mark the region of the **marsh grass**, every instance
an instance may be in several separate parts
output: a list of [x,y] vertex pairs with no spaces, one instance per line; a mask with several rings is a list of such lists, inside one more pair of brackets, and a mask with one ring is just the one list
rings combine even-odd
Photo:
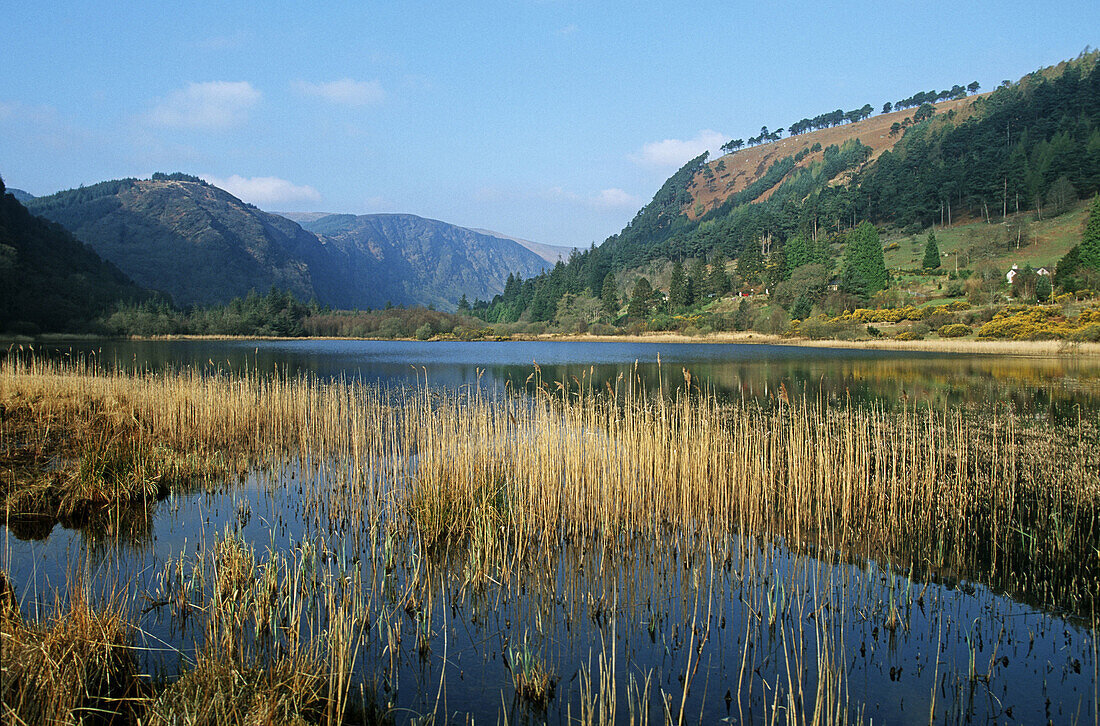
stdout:
[[[1096,414],[1053,425],[1007,412],[909,406],[893,409],[786,400],[770,408],[751,403],[724,404],[695,387],[652,396],[628,379],[602,392],[583,382],[540,384],[527,397],[416,388],[392,392],[351,382],[244,375],[201,375],[192,371],[138,377],[11,357],[0,367],[0,403],[22,415],[5,417],[0,449],[10,456],[42,456],[62,432],[105,431],[86,440],[73,501],[148,495],[150,483],[298,459],[311,471],[301,497],[318,522],[375,539],[388,528],[414,532],[425,546],[471,538],[486,558],[469,572],[476,577],[543,554],[564,537],[595,537],[603,541],[677,533],[719,542],[732,532],[784,537],[789,545],[815,551],[849,550],[884,557],[898,565],[972,577],[1042,603],[1088,612],[1100,578],[1095,543],[1100,540],[1100,466]],[[8,511],[17,514],[22,490],[9,488]],[[116,422],[116,428],[96,428],[104,417]]]
[[[341,380],[182,372],[135,376],[9,357],[0,367],[0,404],[29,412],[18,427],[5,418],[0,449],[33,460],[103,410],[127,424],[130,438],[192,462],[226,461],[285,480],[289,461],[297,467],[293,486],[312,537],[261,553],[230,530],[166,565],[155,598],[202,636],[193,669],[159,694],[164,708],[217,706],[216,719],[234,714],[340,721],[354,699],[356,653],[367,643],[389,693],[398,691],[403,653],[413,650],[421,663],[448,654],[433,652],[433,615],[466,603],[480,614],[523,600],[511,629],[543,634],[550,620],[588,621],[611,637],[594,665],[581,671],[581,723],[608,723],[628,713],[645,723],[655,700],[667,721],[691,721],[689,692],[714,688],[703,660],[725,601],[743,603],[746,615],[737,627],[742,661],[728,702],[764,704],[768,722],[835,723],[858,719],[846,686],[845,608],[857,601],[860,617],[893,638],[905,633],[914,607],[925,608],[923,596],[897,589],[894,581],[975,580],[1035,603],[1087,616],[1095,608],[1100,571],[1100,470],[1095,412],[1058,424],[1015,415],[1002,408],[831,405],[784,396],[767,406],[746,402],[725,403],[692,385],[652,394],[629,376],[601,391],[585,380],[545,384],[537,377],[523,395],[478,390],[381,389]],[[681,678],[678,686],[630,672],[624,694],[615,655],[616,627],[630,638],[664,639]],[[512,684],[522,700],[538,704],[551,689],[549,641],[542,635],[531,651],[512,650]],[[851,575],[851,562],[878,563],[891,575]],[[89,470],[110,480],[117,467],[106,453]]]
[[131,721],[137,712],[143,695],[132,646],[133,632],[128,614],[118,598],[110,598],[97,606],[92,603],[80,575],[71,577],[66,602],[58,604],[53,614],[42,623],[24,622],[14,603],[5,606],[0,617],[0,636],[3,642],[0,651],[0,708],[5,723],[20,724]]

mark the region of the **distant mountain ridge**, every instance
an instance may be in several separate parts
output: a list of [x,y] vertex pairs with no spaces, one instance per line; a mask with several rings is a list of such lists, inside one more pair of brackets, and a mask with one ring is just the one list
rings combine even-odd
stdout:
[[[567,261],[576,247],[546,244],[508,235],[491,230],[482,228],[468,227],[468,229],[476,233],[514,242],[531,251],[553,265],[559,261]],[[271,213],[288,218],[307,228],[310,224],[328,216],[336,216],[341,213],[315,212],[288,212],[276,211]],[[380,215],[359,215],[363,216],[382,216]]]
[[340,250],[356,277],[368,277],[374,270],[383,269],[387,274],[375,280],[376,291],[393,301],[413,299],[422,304],[449,305],[463,297],[489,299],[502,291],[509,275],[517,273],[526,278],[540,273],[550,265],[546,260],[514,241],[410,214],[385,214],[363,215],[333,214],[303,223],[303,227]]
[[8,194],[10,194],[18,201],[22,204],[34,199],[35,196],[21,189],[8,187],[6,190]]
[[265,212],[194,176],[157,174],[150,180],[127,179],[115,180],[27,200],[31,211],[62,225],[143,286],[163,292],[180,305],[222,303],[253,290],[284,289],[303,300],[314,299],[337,308],[379,307],[389,303],[453,308],[462,296],[490,298],[502,290],[509,274],[533,277],[549,265],[543,258],[512,241],[412,215],[377,215],[360,218],[352,215],[299,215],[309,230],[286,216]]
[[477,228],[469,228],[474,232],[513,241],[530,250],[553,265],[559,261],[565,262],[578,248],[567,246],[545,244],[511,236],[490,230]]

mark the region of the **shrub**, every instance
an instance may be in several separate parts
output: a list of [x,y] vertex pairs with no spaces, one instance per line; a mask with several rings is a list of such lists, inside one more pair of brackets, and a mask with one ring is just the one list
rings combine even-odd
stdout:
[[589,326],[589,333],[593,335],[607,336],[611,336],[619,334],[619,329],[606,323],[597,322]]
[[894,339],[904,341],[923,340],[923,336],[911,330],[907,331],[904,331],[897,334]]
[[434,332],[430,323],[426,323],[416,329],[415,336],[417,340],[427,340],[431,338]]
[[950,324],[939,327],[938,335],[943,338],[956,338],[965,336],[971,333],[971,329],[969,326],[962,324]]

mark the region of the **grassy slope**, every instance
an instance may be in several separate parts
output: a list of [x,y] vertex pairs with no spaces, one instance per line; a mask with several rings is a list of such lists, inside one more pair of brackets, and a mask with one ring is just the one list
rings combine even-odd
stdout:
[[[742,190],[766,172],[773,163],[820,142],[822,150],[809,155],[797,164],[803,168],[823,158],[823,150],[830,145],[841,145],[848,140],[858,138],[861,143],[874,149],[871,161],[896,145],[902,134],[891,137],[889,133],[891,125],[913,115],[917,109],[910,108],[886,114],[878,114],[862,121],[814,131],[745,149],[713,159],[706,165],[714,176],[708,178],[702,170],[694,176],[690,189],[693,199],[683,210],[690,219],[697,219],[699,205],[708,210],[719,205],[733,194]],[[986,93],[935,104],[937,115],[945,114],[952,110],[956,111],[956,120],[965,119],[974,100]],[[771,192],[764,194],[760,199],[766,199]],[[720,162],[725,168],[719,171]]]
[[[1080,202],[1067,212],[1056,217],[1034,220],[1032,213],[1022,213],[1021,217],[1028,219],[1028,240],[1017,250],[1014,243],[1009,242],[1007,250],[983,260],[973,257],[968,260],[967,251],[990,240],[1011,238],[1005,223],[995,220],[988,224],[979,220],[936,230],[937,244],[941,253],[943,270],[954,271],[957,252],[959,269],[973,269],[982,262],[988,262],[1002,271],[1007,271],[1014,263],[1022,267],[1028,264],[1037,269],[1043,265],[1051,270],[1068,250],[1079,243],[1087,218],[1088,202]],[[907,272],[920,271],[927,232],[914,235],[902,235],[883,238],[884,246],[897,241],[898,248],[885,251],[885,264],[892,273],[905,280]]]

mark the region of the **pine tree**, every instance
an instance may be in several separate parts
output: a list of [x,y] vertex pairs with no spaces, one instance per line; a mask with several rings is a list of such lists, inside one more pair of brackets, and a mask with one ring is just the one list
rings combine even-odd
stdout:
[[717,297],[721,297],[729,292],[730,288],[730,280],[726,270],[726,258],[720,251],[713,256],[711,263],[711,268],[708,278],[707,285],[708,291]]
[[673,265],[669,286],[669,305],[674,310],[688,305],[687,292],[687,279],[681,261],[677,260]]
[[628,314],[631,318],[638,319],[643,319],[649,316],[649,302],[652,295],[652,286],[646,277],[640,277],[635,283],[629,304],[628,310]]
[[941,265],[940,255],[934,232],[930,231],[927,238],[922,265],[923,269],[927,271],[938,269]]
[[609,272],[605,277],[602,283],[601,296],[601,305],[605,314],[612,318],[616,317],[620,305],[615,283],[614,274]]
[[867,298],[886,287],[888,279],[883,253],[876,228],[869,222],[863,221],[849,234],[847,246],[845,250],[841,286],[843,290],[860,297]]
[[785,253],[785,277],[789,278],[794,269],[803,265],[815,262],[815,251],[811,242],[803,234],[797,234],[791,238],[787,242],[784,249]]

